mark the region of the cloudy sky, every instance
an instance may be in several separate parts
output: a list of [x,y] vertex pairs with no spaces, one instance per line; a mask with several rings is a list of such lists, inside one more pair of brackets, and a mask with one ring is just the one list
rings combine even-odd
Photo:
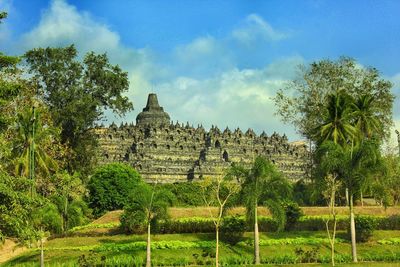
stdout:
[[[400,99],[400,1],[371,0],[335,1],[312,0],[296,1],[274,1],[166,0],[121,0],[117,1],[99,0],[0,0],[0,10],[8,11],[9,17],[0,27],[0,51],[9,54],[18,55],[31,48],[75,44],[82,56],[89,51],[108,54],[111,62],[119,65],[129,73],[130,89],[127,94],[134,103],[135,111],[122,118],[114,118],[108,114],[108,120],[133,122],[137,114],[144,107],[148,93],[154,92],[158,94],[159,101],[174,121],[189,122],[195,125],[202,123],[206,128],[216,124],[221,128],[253,128],[259,133],[265,130],[269,135],[274,131],[287,134],[290,140],[300,139],[292,126],[283,124],[273,115],[275,109],[271,98],[287,81],[297,77],[297,65],[328,58],[334,60],[343,55],[355,58],[361,65],[376,67],[384,78],[391,80],[394,84],[393,92]],[[395,120],[400,130],[400,102],[397,98],[394,108]]]

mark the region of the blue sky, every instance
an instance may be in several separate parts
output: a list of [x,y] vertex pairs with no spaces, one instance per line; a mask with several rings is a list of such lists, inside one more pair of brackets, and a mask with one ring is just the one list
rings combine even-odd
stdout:
[[[0,51],[11,54],[20,54],[33,47],[60,46],[75,43],[82,56],[88,51],[107,52],[112,63],[121,65],[129,74],[131,87],[127,95],[134,101],[135,110],[124,118],[113,118],[108,114],[109,120],[134,122],[136,114],[143,108],[148,93],[153,91],[159,95],[159,101],[170,114],[172,119],[206,126],[217,125],[221,128],[230,127],[253,128],[259,133],[263,130],[270,134],[274,131],[287,134],[291,140],[299,139],[293,127],[283,124],[273,114],[275,109],[271,98],[287,81],[296,77],[296,66],[327,58],[334,60],[343,55],[355,58],[361,66],[375,66],[384,77],[394,83],[393,92],[400,98],[400,20],[398,15],[400,1],[321,1],[217,1],[168,1],[50,0],[0,0],[0,9],[9,11],[9,18],[0,27]],[[396,100],[394,110],[396,127],[400,128],[400,101]]]

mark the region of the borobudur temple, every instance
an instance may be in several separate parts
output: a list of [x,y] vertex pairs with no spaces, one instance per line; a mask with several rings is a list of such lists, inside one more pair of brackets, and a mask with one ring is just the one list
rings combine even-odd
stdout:
[[239,163],[249,167],[255,156],[260,155],[265,157],[273,162],[290,180],[295,181],[306,176],[309,159],[309,154],[304,142],[297,142],[289,143],[287,137],[274,132],[270,137],[264,132],[258,135],[250,128],[244,133],[238,128],[232,131],[228,128],[222,131],[214,126],[207,132],[201,125],[196,128],[187,124],[172,123],[169,116],[159,104],[156,94],[149,94],[146,107],[137,115],[136,124],[121,124],[119,127],[113,123],[109,127],[97,126],[94,130],[99,142],[98,159],[99,165],[115,162],[122,162],[130,165],[139,171],[144,179],[148,182],[170,183],[200,180],[202,177],[216,175],[233,163]]

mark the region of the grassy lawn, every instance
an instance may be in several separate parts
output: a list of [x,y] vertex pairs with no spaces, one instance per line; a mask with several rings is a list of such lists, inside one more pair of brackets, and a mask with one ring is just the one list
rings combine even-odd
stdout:
[[[85,256],[86,262],[95,261],[101,262],[101,257],[108,266],[118,265],[124,266],[137,264],[138,267],[145,257],[145,250],[141,247],[132,249],[128,246],[137,243],[144,243],[146,235],[106,235],[104,236],[68,237],[49,240],[45,243],[45,255],[47,266],[77,266],[79,257]],[[152,235],[153,244],[169,243],[171,247],[164,247],[153,249],[153,264],[156,266],[213,265],[213,254],[214,234],[166,234],[164,235]],[[307,252],[317,248],[317,258],[329,257],[329,245],[325,242],[318,244],[307,244],[307,240],[322,240],[326,237],[325,232],[303,232],[261,233],[261,240],[292,240],[300,237],[304,239],[306,243],[286,244],[262,245],[260,253],[263,262],[268,262],[270,266],[276,263],[285,263],[300,262],[299,258],[295,253],[296,248],[301,248]],[[400,231],[376,231],[371,241],[367,243],[358,244],[358,253],[361,258],[366,259],[372,255],[379,255],[382,260],[386,259],[393,260],[393,255],[400,255],[400,245],[382,245],[376,242],[380,240],[395,237],[400,237]],[[230,267],[236,262],[241,262],[245,266],[252,263],[253,247],[244,241],[234,246],[222,244],[221,249],[221,261]],[[39,250],[31,250],[8,262],[5,266],[36,266],[39,256]],[[349,261],[351,245],[347,242],[336,244],[338,259]],[[243,240],[251,244],[252,233],[245,233]],[[400,266],[393,263],[387,264],[374,264],[368,266]],[[339,238],[345,237],[345,232],[339,232]],[[188,245],[195,245],[194,247],[184,248]],[[365,262],[361,266],[367,266]]]

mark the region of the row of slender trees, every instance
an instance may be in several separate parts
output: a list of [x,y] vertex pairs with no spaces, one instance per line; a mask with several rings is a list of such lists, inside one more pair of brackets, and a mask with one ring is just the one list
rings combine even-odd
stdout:
[[[290,198],[292,189],[291,185],[281,172],[277,170],[274,164],[262,157],[256,157],[252,166],[248,169],[238,165],[234,165],[220,175],[213,177],[207,177],[200,182],[204,204],[208,210],[215,227],[216,240],[215,261],[215,266],[219,266],[219,237],[221,225],[227,209],[231,207],[231,199],[240,192],[242,192],[245,200],[246,212],[246,217],[249,224],[253,225],[254,235],[254,260],[255,264],[260,264],[259,236],[258,225],[258,206],[266,206],[277,220],[280,231],[285,224],[285,211],[282,203],[286,200]],[[138,183],[130,194],[121,219],[124,226],[131,229],[147,231],[147,243],[146,266],[151,267],[151,225],[155,224],[158,220],[166,219],[167,215],[167,209],[172,203],[173,197],[170,191],[166,190],[156,184],[150,185],[143,182]],[[213,212],[216,206],[217,212]]]

